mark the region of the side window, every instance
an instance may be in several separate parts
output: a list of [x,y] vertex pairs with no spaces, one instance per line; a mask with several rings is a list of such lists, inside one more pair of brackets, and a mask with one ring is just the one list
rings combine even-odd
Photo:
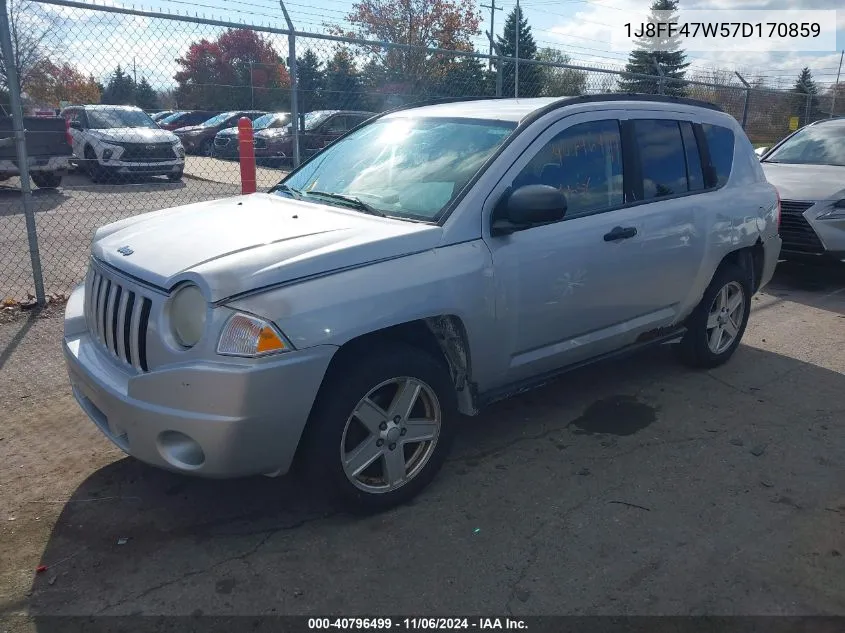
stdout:
[[726,183],[731,173],[734,153],[734,135],[732,130],[718,125],[704,124],[702,126],[708,146],[711,162],[715,172],[717,182],[716,185],[721,186]]
[[643,183],[643,192],[645,200],[684,193],[690,190],[687,180],[685,151],[678,122],[673,120],[633,120],[633,126],[636,142],[639,150]]
[[700,153],[696,140],[693,128],[691,123],[685,121],[680,123],[684,148],[686,156],[687,177],[690,191],[699,191],[705,188],[704,178]]
[[617,120],[603,120],[577,124],[564,130],[543,147],[522,170],[513,183],[513,189],[532,184],[541,184],[555,187],[564,192],[567,198],[566,220],[572,218],[612,208],[623,204],[623,185],[620,126]]
[[347,123],[347,117],[343,116],[335,116],[325,123],[325,131],[328,133],[337,134],[344,133],[348,130]]

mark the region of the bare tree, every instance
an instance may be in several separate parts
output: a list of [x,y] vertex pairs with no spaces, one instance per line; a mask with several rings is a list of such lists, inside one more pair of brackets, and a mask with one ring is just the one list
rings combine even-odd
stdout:
[[[35,3],[24,0],[9,0],[7,4],[15,66],[20,84],[25,88],[35,69],[48,58],[49,53],[58,45],[59,33],[57,16]],[[0,53],[0,88],[8,91],[7,62]]]

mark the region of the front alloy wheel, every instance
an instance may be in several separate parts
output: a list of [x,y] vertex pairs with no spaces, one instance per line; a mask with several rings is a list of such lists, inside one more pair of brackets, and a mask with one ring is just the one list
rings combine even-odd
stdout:
[[351,483],[363,491],[370,493],[383,493],[395,490],[414,478],[426,464],[435,450],[439,435],[442,416],[439,401],[430,386],[416,378],[402,377],[387,380],[373,388],[358,404],[346,423],[341,443],[341,457],[345,474]]
[[455,389],[446,362],[418,348],[401,342],[375,343],[371,350],[342,350],[325,378],[315,403],[302,441],[301,464],[308,476],[308,482],[316,485],[353,512],[381,511],[408,501],[430,483],[444,462],[454,433],[457,406]]

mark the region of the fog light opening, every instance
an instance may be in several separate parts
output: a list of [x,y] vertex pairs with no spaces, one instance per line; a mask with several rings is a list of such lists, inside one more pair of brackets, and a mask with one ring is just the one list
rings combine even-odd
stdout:
[[159,452],[166,461],[178,468],[192,470],[200,467],[204,464],[205,458],[204,452],[197,442],[183,433],[175,431],[164,431],[158,435]]

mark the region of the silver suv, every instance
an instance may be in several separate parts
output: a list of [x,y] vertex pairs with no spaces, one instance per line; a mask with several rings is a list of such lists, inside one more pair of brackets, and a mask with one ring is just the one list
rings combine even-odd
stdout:
[[64,350],[75,397],[102,432],[121,449],[145,462],[183,473],[213,477],[284,473],[297,463],[353,509],[378,510],[407,500],[430,482],[442,464],[462,413],[471,415],[490,402],[544,382],[570,368],[656,344],[675,343],[681,359],[700,368],[725,363],[738,347],[749,316],[751,296],[771,279],[780,248],[778,199],[736,120],[712,107],[688,100],[612,95],[562,99],[464,101],[393,111],[355,129],[302,165],[269,192],[167,209],[116,222],[95,232],[89,274],[67,303]]

